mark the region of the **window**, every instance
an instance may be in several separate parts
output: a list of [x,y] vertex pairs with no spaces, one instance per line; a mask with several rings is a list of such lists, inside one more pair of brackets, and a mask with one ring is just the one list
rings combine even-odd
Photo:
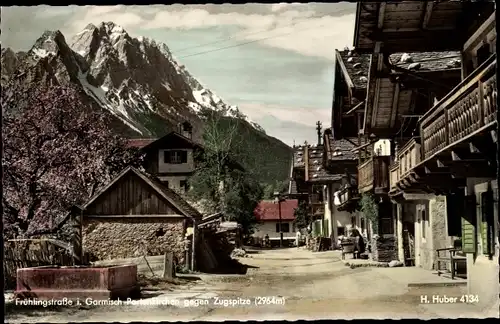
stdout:
[[394,234],[394,228],[393,205],[389,203],[382,203],[384,204],[379,204],[379,216],[380,214],[379,223],[379,231],[381,235],[386,235],[384,234],[390,235]]
[[169,186],[169,181],[163,181],[164,186],[168,188]]
[[382,235],[387,234],[394,234],[394,225],[393,218],[391,217],[384,217],[380,219],[380,225],[381,233]]
[[[281,223],[281,227],[282,231],[280,232],[286,233],[290,232],[290,228],[289,223]],[[276,223],[276,232],[279,233],[280,231],[280,224],[278,223]]]
[[426,231],[427,227],[426,225],[427,217],[425,208],[422,206],[420,207],[421,221],[421,225],[422,233],[421,235],[425,240],[426,236]]
[[355,216],[351,216],[351,222],[353,229],[356,225],[356,217]]
[[461,237],[462,234],[461,221],[465,208],[465,193],[463,189],[457,191],[447,195],[446,199],[447,209],[447,220],[448,236]]
[[180,186],[183,190],[187,192],[189,190],[188,181],[186,180],[181,180],[180,182]]
[[345,228],[343,227],[337,227],[338,236],[345,236]]
[[171,151],[165,151],[164,154],[164,163],[173,164],[178,164],[187,163],[187,151],[179,150],[173,150]]

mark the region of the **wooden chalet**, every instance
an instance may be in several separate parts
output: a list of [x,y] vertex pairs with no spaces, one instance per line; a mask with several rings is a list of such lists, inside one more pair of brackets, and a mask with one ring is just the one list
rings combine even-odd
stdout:
[[355,151],[358,146],[357,138],[343,138],[334,140],[331,128],[324,130],[324,149],[326,157],[326,165],[325,169],[330,173],[339,175],[340,180],[335,188],[332,188],[332,195],[338,196],[337,210],[352,212],[358,209],[358,202],[359,198],[357,180],[357,168],[359,157],[357,152]]
[[[139,148],[145,155],[143,165],[148,173],[155,175],[166,186],[181,192],[189,190],[188,180],[194,173],[198,165],[203,159],[203,146],[192,139],[192,127],[189,122],[180,123],[177,131],[173,131],[158,139],[133,139],[129,140],[129,146]],[[237,161],[228,161],[230,167],[241,170],[245,170]]]
[[[434,253],[429,253],[429,264],[420,263],[425,268],[438,268],[439,249],[449,251],[452,259],[446,258],[453,268],[456,260],[466,262],[469,293],[480,294],[485,303],[499,295],[499,286],[484,278],[498,278],[498,233],[498,167],[496,57],[496,35],[495,4],[491,2],[447,1],[438,2],[422,1],[404,1],[400,2],[362,2],[357,5],[355,36],[354,44],[358,52],[372,54],[364,127],[367,136],[373,133],[375,137],[391,139],[394,144],[399,144],[395,160],[390,169],[390,195],[396,199],[399,217],[402,196],[405,200],[417,200],[424,205],[416,215],[415,230],[416,245],[434,249]],[[444,51],[459,53],[461,66],[453,66],[450,61],[446,67],[441,69],[434,67],[422,72],[425,62],[441,62],[446,55]],[[433,51],[436,56],[422,59],[419,70],[397,63],[406,52],[411,56],[430,55]],[[451,240],[457,238],[462,242],[459,250],[450,249]],[[411,122],[406,118],[397,118],[398,114],[413,115]],[[444,232],[434,231],[442,224],[447,224]],[[433,247],[426,238],[429,233],[432,237]],[[429,99],[419,98],[422,91]],[[444,236],[450,238],[445,242],[439,238]],[[439,209],[444,200],[444,212]],[[403,89],[411,91],[403,95]],[[395,139],[401,136],[399,143]],[[409,105],[401,106],[406,101]],[[457,253],[464,253],[460,258]]]
[[325,130],[324,139],[327,158],[327,169],[336,174],[345,174],[346,178],[337,194],[339,201],[338,209],[352,211],[358,207],[358,176],[357,167],[363,151],[357,148],[364,147],[365,140],[359,131],[362,127],[365,106],[370,60],[370,54],[361,54],[349,49],[345,49],[341,51],[336,50],[335,59],[334,96],[332,106],[332,128]]

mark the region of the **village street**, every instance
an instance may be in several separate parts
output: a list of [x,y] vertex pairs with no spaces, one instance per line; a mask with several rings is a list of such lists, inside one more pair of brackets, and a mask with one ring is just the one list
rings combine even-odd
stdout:
[[[406,318],[483,317],[488,315],[477,311],[476,306],[460,304],[420,304],[421,295],[459,296],[464,293],[465,287],[448,287],[408,288],[406,283],[420,276],[427,278],[428,272],[413,267],[399,268],[386,268],[364,267],[352,269],[343,264],[337,251],[320,252],[314,253],[304,249],[291,248],[259,251],[239,260],[254,267],[249,269],[247,275],[195,275],[202,278],[191,285],[171,291],[146,291],[145,294],[158,299],[169,300],[182,300],[178,306],[165,305],[103,306],[80,309],[71,308],[52,312],[47,311],[35,312],[8,312],[6,319],[9,323],[32,322],[47,322],[90,321],[115,322],[180,320],[184,321],[199,320],[270,320],[380,318]],[[224,300],[251,299],[251,305],[224,306],[214,305],[215,297]],[[276,297],[276,304],[255,306],[254,297],[272,297]],[[202,302],[206,300],[209,305],[195,306],[195,301]],[[184,302],[189,299],[193,301],[189,307],[185,307]]]

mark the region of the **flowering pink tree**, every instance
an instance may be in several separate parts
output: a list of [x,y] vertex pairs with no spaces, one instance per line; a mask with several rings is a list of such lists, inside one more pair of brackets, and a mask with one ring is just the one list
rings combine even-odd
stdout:
[[27,92],[11,87],[2,90],[3,125],[2,129],[3,145],[2,167],[3,171],[3,192],[2,199],[4,230],[4,236],[27,236],[51,231],[61,217],[67,214],[70,205],[83,203],[102,185],[110,181],[112,176],[123,169],[126,165],[140,163],[139,152],[127,149],[125,140],[113,134],[109,126],[110,121],[106,118],[104,113],[93,110],[82,102],[79,90],[70,87],[52,86],[42,86]]

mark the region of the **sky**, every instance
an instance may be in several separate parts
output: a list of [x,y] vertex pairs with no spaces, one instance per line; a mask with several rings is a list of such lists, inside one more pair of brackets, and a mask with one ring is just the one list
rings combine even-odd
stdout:
[[2,7],[1,34],[2,47],[10,47],[16,50],[28,50],[45,30],[60,30],[68,39],[83,29],[87,24],[111,21],[123,27],[132,37],[145,36],[167,44],[175,57],[207,88],[211,90],[229,104],[238,106],[240,110],[264,128],[269,135],[276,137],[289,145],[303,143],[306,139],[310,144],[317,141],[315,123],[320,120],[324,127],[330,127],[333,90],[334,50],[353,46],[355,3],[342,2],[338,3],[305,3],[194,5],[102,6],[58,6]]

